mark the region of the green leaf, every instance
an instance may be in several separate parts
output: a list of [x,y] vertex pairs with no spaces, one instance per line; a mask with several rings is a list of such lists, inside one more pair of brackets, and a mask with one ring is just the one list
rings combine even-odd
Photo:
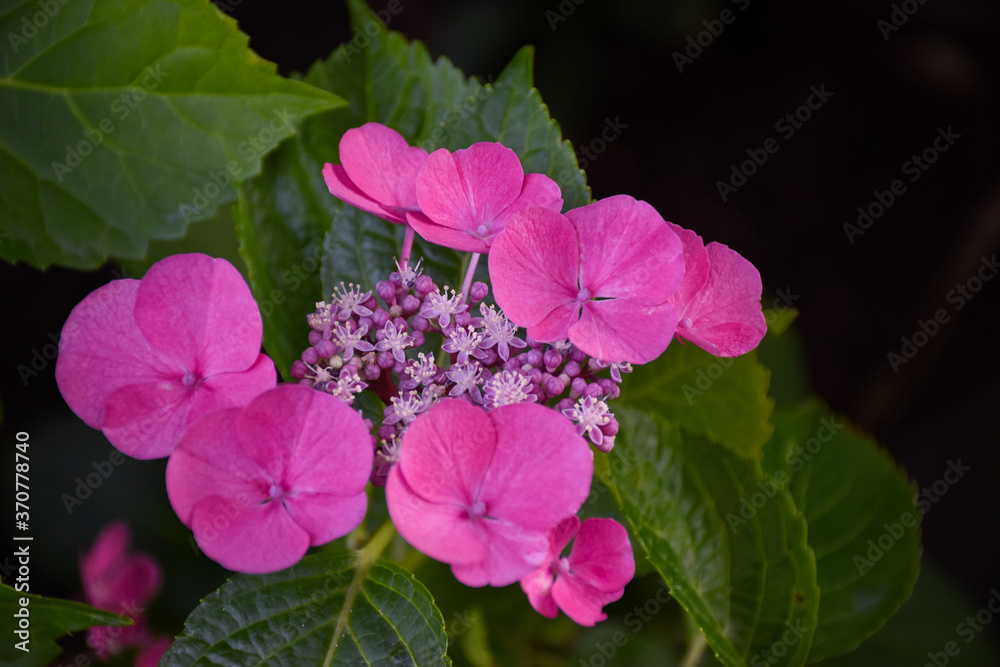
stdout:
[[445,653],[447,646],[444,620],[425,587],[404,569],[384,561],[368,563],[355,552],[340,552],[311,555],[292,568],[268,575],[237,575],[208,597],[187,619],[185,629],[160,662],[163,667],[279,665],[299,667],[306,665],[451,665]]
[[732,359],[716,357],[689,343],[683,345],[675,340],[656,361],[636,368],[635,372],[625,378],[618,403],[661,414],[669,419],[678,421],[686,430],[703,435],[745,457],[759,458],[762,447],[773,431],[770,421],[775,402],[767,395],[770,378],[770,371],[760,363],[755,351]]
[[234,183],[258,173],[262,157],[293,132],[303,116],[344,104],[335,95],[276,75],[275,67],[253,54],[233,21],[204,0],[87,0],[56,3],[56,15],[35,33],[27,29],[41,5],[31,0],[5,0],[0,7],[0,33],[17,36],[0,61],[0,202],[1,257],[11,262],[26,261],[40,268],[55,263],[82,268],[96,268],[108,255],[141,259],[150,240],[179,238],[190,222],[213,217],[218,206],[235,200]]
[[693,619],[723,664],[733,667],[749,664],[796,665],[804,664],[815,627],[820,598],[813,553],[806,543],[806,526],[789,493],[763,481],[760,465],[696,435],[689,434],[663,416],[619,408],[615,411],[621,426],[616,442],[626,461],[639,461],[639,465],[611,466],[624,513],[648,558],[667,582],[673,595]]
[[[0,644],[0,663],[13,667],[45,666],[61,654],[61,650],[55,640],[67,634],[93,626],[116,625],[132,625],[132,620],[76,602],[19,592],[5,584],[0,586],[0,615],[12,626],[13,634],[9,633]],[[26,636],[18,636],[18,628],[23,617],[28,624]],[[24,641],[27,652],[18,648],[18,644]],[[26,605],[21,604],[22,600],[28,600]],[[27,617],[16,615],[26,613]]]
[[813,402],[793,409],[780,410],[774,415],[775,436],[765,449],[764,467],[776,482],[788,487],[809,524],[809,543],[816,555],[818,581],[823,594],[810,662],[846,653],[883,626],[911,594],[919,569],[920,512],[915,506],[915,493],[890,456],[869,438],[853,430],[837,417]]
[[[241,184],[238,223],[242,257],[249,268],[251,286],[258,301],[270,301],[270,308],[264,306],[265,348],[285,375],[307,342],[306,315],[342,281],[372,289],[377,281],[388,277],[402,248],[403,228],[342,204],[330,194],[320,175],[324,162],[339,162],[339,140],[346,130],[373,120],[394,128],[414,144],[429,150],[443,147],[454,151],[481,141],[500,141],[517,152],[527,171],[544,172],[560,183],[567,208],[589,203],[590,193],[573,152],[532,85],[532,50],[522,49],[492,86],[467,77],[445,58],[433,60],[425,47],[387,29],[362,1],[349,0],[354,33],[366,36],[339,47],[330,58],[311,67],[303,81],[346,99],[349,106],[314,115],[304,121],[299,135],[288,140],[265,161],[262,174]],[[416,239],[412,255],[440,285],[458,286],[462,277],[463,254]],[[312,261],[318,248],[323,248],[323,270],[292,278],[287,272]]]

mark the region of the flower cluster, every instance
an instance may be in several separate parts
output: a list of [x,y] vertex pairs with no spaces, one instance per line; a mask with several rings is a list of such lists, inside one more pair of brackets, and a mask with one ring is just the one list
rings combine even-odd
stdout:
[[87,643],[103,661],[132,648],[138,648],[135,664],[139,667],[151,667],[156,665],[171,643],[169,638],[153,636],[147,628],[144,608],[158,593],[162,584],[162,573],[157,563],[146,554],[129,554],[130,531],[124,523],[114,523],[105,527],[98,536],[91,550],[80,557],[80,570],[85,600],[90,605],[131,619],[133,623],[128,626],[95,626],[88,629]]
[[[577,517],[592,484],[594,448],[607,453],[614,445],[618,424],[609,405],[622,391],[623,375],[661,355],[674,339],[689,341],[718,356],[737,356],[754,348],[765,333],[760,276],[738,253],[664,220],[651,205],[622,194],[564,212],[560,187],[546,175],[525,172],[515,152],[499,143],[480,143],[452,152],[443,148],[429,155],[388,127],[371,122],[342,135],[339,164],[326,164],[322,173],[331,192],[347,203],[406,228],[396,269],[374,285],[341,284],[307,316],[308,345],[289,371],[296,384],[275,386],[274,365],[260,352],[262,320],[248,288],[230,264],[200,255],[173,256],[155,265],[141,281],[117,281],[88,296],[71,314],[60,345],[57,379],[70,407],[123,451],[139,458],[169,457],[166,480],[170,502],[206,554],[234,571],[267,572],[291,566],[312,547],[347,534],[361,523],[367,507],[366,484],[384,485],[389,514],[401,536],[423,553],[450,564],[456,578],[470,586],[521,584],[535,610],[553,618],[559,609],[584,626],[604,619],[603,606],[621,597],[636,568],[627,530],[613,519]],[[409,258],[416,233],[430,243],[472,253],[466,274],[454,290],[426,274]],[[488,255],[489,284],[473,280],[480,256]]]

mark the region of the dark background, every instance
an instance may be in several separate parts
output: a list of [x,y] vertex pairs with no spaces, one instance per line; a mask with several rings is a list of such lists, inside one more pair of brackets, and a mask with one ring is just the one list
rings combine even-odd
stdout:
[[[597,149],[586,170],[595,199],[623,192],[651,202],[667,219],[733,247],[760,267],[766,292],[789,294],[800,313],[797,327],[814,389],[836,410],[878,438],[920,487],[930,487],[957,460],[971,469],[934,504],[923,522],[925,559],[960,582],[973,614],[1000,584],[1000,545],[997,435],[1000,279],[987,281],[959,311],[947,293],[973,276],[1000,247],[1000,135],[994,128],[1000,108],[1000,6],[973,0],[896,3],[916,12],[885,38],[878,21],[890,21],[892,2],[688,1],[675,2],[402,0],[388,27],[425,42],[433,56],[446,55],[468,74],[492,80],[523,43],[536,45],[536,86],[573,146]],[[16,367],[30,363],[82,297],[111,278],[111,267],[93,274],[0,265],[5,323],[0,341],[0,380],[4,412],[3,442],[30,425],[37,440],[71,415],[40,412],[43,406],[61,405],[50,364],[25,384]],[[350,37],[342,2],[241,3],[229,10],[260,55],[277,63],[281,72],[303,71]],[[50,577],[41,592],[72,596],[75,574],[55,568],[93,540],[93,528],[70,520],[53,553],[39,562],[39,576]],[[724,202],[716,185],[771,136],[781,147]],[[907,187],[867,231],[850,241],[844,227],[898,178]],[[915,183],[902,166],[949,127],[960,136]],[[131,489],[162,489],[162,468],[130,461],[108,481]],[[895,373],[889,359],[940,308],[949,320]],[[833,94],[788,138],[774,124],[806,102],[814,85]],[[50,464],[78,471],[111,451],[99,436],[54,436],[98,439],[85,454]],[[178,525],[163,526],[154,511],[140,528],[152,545],[178,537]],[[679,70],[675,60],[699,35],[706,46]],[[726,9],[734,19],[709,44],[707,28]],[[109,515],[97,499],[79,510],[95,517]],[[610,121],[622,129],[611,142],[597,141]],[[172,565],[183,577],[184,560]]]

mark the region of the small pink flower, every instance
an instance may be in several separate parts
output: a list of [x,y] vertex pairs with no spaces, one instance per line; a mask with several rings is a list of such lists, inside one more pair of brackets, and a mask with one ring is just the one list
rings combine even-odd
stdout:
[[162,573],[156,562],[146,554],[129,554],[130,531],[125,523],[113,523],[102,530],[90,551],[81,556],[80,567],[85,600],[91,606],[131,618],[135,624],[128,626],[95,626],[88,630],[88,643],[103,660],[133,646],[142,645],[150,639],[145,626],[143,610],[158,592],[162,583]]
[[562,214],[542,208],[529,209],[512,218],[494,243],[489,258],[489,270],[497,303],[514,324],[527,328],[528,336],[543,343],[568,339],[586,354],[611,363],[647,363],[661,354],[674,336],[678,316],[668,300],[685,274],[680,240],[651,205],[620,194]]
[[678,314],[677,336],[694,343],[715,356],[733,357],[745,354],[756,347],[766,333],[766,323],[761,307],[762,286],[760,274],[750,262],[723,244],[712,242],[706,246],[695,232],[670,224],[683,243],[686,273],[679,287],[670,300]]
[[403,436],[398,464],[392,469],[385,488],[389,512],[400,534],[414,547],[433,558],[451,564],[455,578],[469,586],[510,585],[543,564],[548,550],[548,531],[566,517],[576,513],[589,494],[594,455],[570,422],[553,410],[537,404],[506,405],[489,412],[458,399],[441,400],[413,422]]
[[378,123],[371,122],[345,132],[340,141],[339,150],[342,165],[328,163],[324,165],[323,175],[330,192],[348,204],[394,223],[405,224],[407,212],[418,210],[416,191],[417,174],[429,155],[420,147],[411,147],[403,136],[394,130]]
[[550,178],[542,174],[524,174],[522,165],[514,151],[498,143],[481,142],[453,153],[441,148],[430,155],[417,177],[416,193],[420,211],[408,214],[407,219],[416,232],[430,242],[458,250],[485,254],[510,217],[525,208],[539,206],[556,211],[560,210],[563,202],[559,186]]
[[[521,580],[521,585],[534,609],[546,617],[555,618],[560,608],[579,625],[592,626],[608,617],[602,610],[603,606],[622,597],[625,585],[633,578],[635,570],[634,556],[626,529],[614,520],[590,518],[581,523],[579,517],[571,516],[549,532],[550,548],[544,564],[534,572]],[[561,554],[574,535],[576,539],[568,557],[562,558]]]
[[209,557],[231,570],[250,573],[276,572],[297,563],[311,546],[323,544],[351,532],[363,519],[368,504],[364,490],[372,468],[373,452],[369,431],[360,415],[339,399],[299,384],[281,385],[256,397],[245,407],[217,411],[192,426],[171,456],[166,471],[167,493],[180,520],[192,529],[198,545]]
[[245,282],[230,262],[200,254],[171,255],[152,266],[142,280],[116,280],[94,291],[73,309],[62,331],[55,379],[69,407],[90,426],[101,429],[112,444],[126,454],[143,460],[169,455],[189,424],[216,409],[245,405],[252,397],[276,384],[273,362],[260,352],[262,329],[260,312]]

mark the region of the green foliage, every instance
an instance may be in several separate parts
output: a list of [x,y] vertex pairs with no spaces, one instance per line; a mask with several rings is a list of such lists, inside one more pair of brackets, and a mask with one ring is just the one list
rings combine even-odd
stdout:
[[39,11],[38,2],[7,0],[0,5],[0,34],[16,36],[0,61],[0,200],[0,257],[10,262],[25,261],[41,269],[55,263],[81,268],[95,268],[109,256],[141,259],[150,240],[180,238],[190,222],[213,217],[218,207],[236,199],[234,183],[258,173],[262,158],[308,114],[344,104],[331,93],[277,75],[274,66],[254,56],[234,22],[203,0],[84,0],[57,4],[58,15],[32,33],[21,20]]
[[446,655],[447,643],[444,620],[425,587],[404,569],[382,560],[372,564],[354,552],[340,552],[311,555],[292,568],[269,575],[238,575],[207,597],[188,619],[184,630],[161,661],[164,667],[202,665],[248,666],[253,665],[387,665],[438,666],[451,664]]
[[[546,173],[561,184],[566,209],[590,202],[590,193],[573,152],[533,86],[531,48],[521,49],[492,85],[467,77],[444,57],[433,61],[425,47],[385,28],[362,1],[349,1],[353,27],[371,39],[342,45],[326,61],[315,64],[302,80],[347,100],[349,106],[316,115],[304,121],[301,131],[269,156],[260,175],[240,185],[238,232],[254,295],[262,305],[265,325],[265,348],[285,375],[307,342],[306,315],[341,282],[361,284],[368,290],[392,271],[402,246],[403,228],[343,204],[329,193],[320,173],[325,162],[337,162],[340,137],[348,129],[374,120],[397,130],[411,143],[431,151],[438,148],[461,149],[480,141],[501,142],[519,154],[526,171]],[[462,256],[454,251],[424,243],[418,237],[412,253],[439,284],[457,286],[462,278]],[[316,272],[313,260],[322,254],[322,269]]]
[[[108,612],[90,607],[81,603],[18,592],[14,588],[0,583],[0,614],[12,627],[13,633],[8,633],[0,645],[0,663],[13,667],[30,667],[47,665],[59,655],[61,650],[55,641],[64,635],[93,626],[112,625],[131,625],[131,620]],[[27,652],[17,648],[17,644],[25,639],[17,634],[22,611],[26,609],[28,625]],[[21,605],[21,599],[27,599],[28,605]]]
[[809,524],[809,544],[816,553],[818,581],[823,594],[810,662],[846,653],[879,629],[911,595],[919,568],[919,510],[914,504],[915,493],[890,457],[869,438],[851,429],[840,418],[811,402],[795,409],[780,410],[775,416],[775,436],[765,449],[764,468],[781,486],[787,486]]
[[[612,469],[624,512],[647,557],[670,585],[671,593],[694,620],[723,664],[734,667],[746,664],[804,665],[815,628],[820,599],[814,554],[806,542],[807,526],[787,491],[761,485],[761,466],[699,436],[691,435],[661,415],[654,416],[635,410],[617,409],[621,428],[615,445],[625,449],[626,460],[640,461],[639,465]],[[764,493],[767,501],[744,510],[744,502],[756,493]]]
[[624,377],[620,399],[617,403],[657,413],[680,423],[686,430],[703,435],[743,456],[759,459],[761,448],[773,432],[769,420],[774,408],[774,401],[767,395],[771,372],[758,361],[755,351],[736,358],[717,358],[692,344],[684,344],[674,341],[657,361],[636,368],[633,374]]

